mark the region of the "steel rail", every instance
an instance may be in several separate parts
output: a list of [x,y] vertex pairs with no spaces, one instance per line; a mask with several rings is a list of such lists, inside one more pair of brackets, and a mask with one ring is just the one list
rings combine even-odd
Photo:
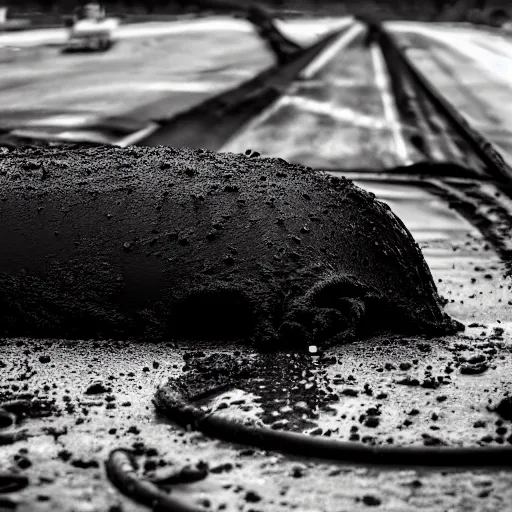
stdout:
[[[382,50],[391,62],[395,61],[391,66],[390,72],[394,74],[400,73],[405,70],[416,86],[436,108],[453,129],[468,145],[479,158],[493,177],[501,182],[512,183],[512,169],[494,147],[491,142],[469,124],[462,114],[453,106],[410,60],[404,51],[397,43],[393,35],[388,32],[380,23],[365,20],[369,25],[374,38],[381,46]],[[400,104],[404,101],[403,94],[400,90],[397,94],[397,100]]]

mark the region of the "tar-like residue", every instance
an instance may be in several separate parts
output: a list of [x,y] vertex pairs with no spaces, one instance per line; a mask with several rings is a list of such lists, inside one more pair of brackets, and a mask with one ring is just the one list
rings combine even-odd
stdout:
[[[239,338],[273,346],[278,339],[288,337],[287,343],[312,343],[317,336],[331,337],[349,327],[362,326],[365,331],[453,332],[459,326],[442,311],[442,303],[420,250],[403,223],[382,203],[344,178],[337,178],[278,159],[256,158],[198,150],[164,148],[80,148],[71,150],[41,149],[12,152],[0,158],[0,237],[3,247],[0,253],[0,330],[4,335],[37,337],[142,339],[185,338]],[[288,328],[279,329],[284,320]]]

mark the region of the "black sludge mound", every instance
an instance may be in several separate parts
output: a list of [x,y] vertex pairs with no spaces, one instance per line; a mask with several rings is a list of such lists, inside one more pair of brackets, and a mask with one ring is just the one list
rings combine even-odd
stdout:
[[0,158],[0,240],[0,331],[3,335],[36,337],[142,339],[186,338],[191,339],[243,339],[267,346],[346,341],[352,337],[379,330],[442,334],[456,331],[461,326],[445,314],[429,270],[410,233],[388,207],[352,183],[276,159],[261,159],[196,150],[164,148],[80,148],[71,150],[43,149],[13,152]]

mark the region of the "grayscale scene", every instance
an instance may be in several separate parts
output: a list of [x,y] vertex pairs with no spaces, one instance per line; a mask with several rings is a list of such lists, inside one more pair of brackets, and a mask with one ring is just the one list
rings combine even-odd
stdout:
[[0,512],[364,512],[511,512],[512,501],[512,3],[495,0],[0,0]]

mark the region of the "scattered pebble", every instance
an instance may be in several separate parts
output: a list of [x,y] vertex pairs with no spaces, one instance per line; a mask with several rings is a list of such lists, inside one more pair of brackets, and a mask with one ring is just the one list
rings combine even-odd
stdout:
[[381,499],[375,496],[371,495],[364,495],[362,499],[363,503],[368,506],[379,506],[381,503]]
[[503,419],[508,420],[512,420],[512,396],[508,396],[508,397],[503,398],[495,409],[495,413],[496,411]]
[[481,374],[488,370],[489,366],[487,363],[483,362],[484,363],[472,364],[465,364],[461,365],[460,369],[460,373],[464,375],[474,375]]
[[112,391],[109,387],[105,386],[105,384],[101,381],[96,381],[90,385],[85,392],[85,394],[90,395],[105,393]]
[[248,502],[255,503],[261,501],[262,498],[256,492],[252,491],[248,491],[245,496],[245,500]]

